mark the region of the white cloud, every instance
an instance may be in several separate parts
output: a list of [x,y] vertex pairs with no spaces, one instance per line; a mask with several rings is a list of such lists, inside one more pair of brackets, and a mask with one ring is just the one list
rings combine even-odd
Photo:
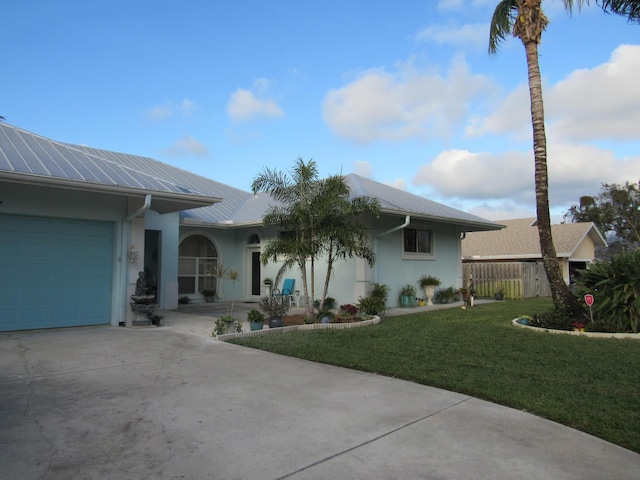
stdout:
[[398,178],[393,181],[389,182],[390,181],[385,181],[384,184],[388,185],[395,188],[406,191],[408,190],[407,185],[406,179],[402,178]]
[[272,83],[263,77],[254,82],[252,90],[238,88],[235,92],[231,94],[227,107],[227,112],[230,118],[234,121],[249,121],[259,117],[282,117],[284,113],[276,101],[268,97],[268,92]]
[[484,95],[494,87],[484,75],[471,75],[465,62],[459,59],[454,61],[446,75],[420,71],[409,64],[402,65],[396,72],[388,73],[382,69],[366,71],[358,78],[346,86],[328,92],[323,103],[323,116],[330,129],[338,136],[363,143],[379,140],[400,141],[412,138],[439,138],[451,136],[456,125],[469,113],[471,101]]
[[157,121],[164,120],[172,116],[177,113],[181,113],[185,116],[191,116],[198,108],[197,104],[186,98],[179,103],[171,102],[167,102],[163,105],[158,105],[153,107],[147,112],[147,116],[152,120]]
[[441,153],[429,164],[422,166],[412,180],[413,185],[429,185],[445,197],[452,197],[474,199],[491,199],[507,197],[516,198],[523,202],[533,187],[533,161],[530,154],[521,152],[510,152],[501,154],[481,153],[474,153],[464,150],[449,150]]
[[174,144],[163,151],[167,155],[175,157],[191,156],[202,157],[209,157],[210,153],[207,147],[190,135],[184,135],[174,143]]
[[166,106],[156,106],[152,108],[148,111],[148,117],[151,119],[156,121],[163,120],[171,116],[172,112],[170,108]]
[[462,25],[450,24],[446,25],[438,24],[430,25],[420,30],[414,37],[417,41],[457,46],[464,45],[470,45],[476,48],[486,49],[486,45],[488,40],[489,24],[475,23],[477,24],[468,24]]
[[496,3],[498,3],[494,0],[439,0],[437,5],[437,9],[444,12],[449,11],[467,11],[471,8],[482,8],[489,7],[495,10]]
[[[497,154],[485,152],[475,153],[464,150],[449,150],[441,153],[429,164],[422,166],[412,180],[413,184],[419,186],[428,185],[444,197],[469,200],[481,200],[485,202],[503,202],[505,198],[522,209],[535,209],[534,160],[532,151],[524,152],[515,151]],[[550,207],[565,211],[583,195],[594,195],[599,193],[602,183],[618,183],[637,178],[640,171],[640,156],[617,160],[613,152],[594,146],[552,142],[548,146],[548,167]]]
[[469,117],[469,122],[465,130],[465,135],[472,137],[477,137],[489,134],[510,134],[517,139],[531,139],[531,134],[530,105],[528,84],[520,84],[504,98],[493,112],[484,117],[473,115]]
[[574,71],[564,80],[557,83],[549,92],[546,98],[547,111],[557,135],[572,139],[586,139],[603,138],[619,140],[636,140],[640,138],[640,89],[637,82],[640,71],[640,45],[620,45],[612,54],[608,62],[591,69],[582,69]]
[[[640,140],[640,89],[636,87],[637,77],[640,70],[640,45],[622,45],[613,52],[608,62],[590,69],[582,69],[574,71],[565,79],[555,84],[544,88],[545,116],[548,134],[564,141],[609,139],[614,140]],[[510,92],[491,114],[484,117],[471,116],[465,132],[468,136],[475,137],[488,134],[511,134],[520,139],[530,139],[531,133],[529,96],[528,85],[520,85]]]
[[535,209],[531,208],[526,208],[508,199],[494,203],[484,202],[478,205],[468,209],[468,212],[483,218],[499,222],[500,220],[504,220],[520,218],[536,217]]
[[373,169],[371,163],[364,161],[354,161],[353,173],[361,176],[366,178],[373,179]]

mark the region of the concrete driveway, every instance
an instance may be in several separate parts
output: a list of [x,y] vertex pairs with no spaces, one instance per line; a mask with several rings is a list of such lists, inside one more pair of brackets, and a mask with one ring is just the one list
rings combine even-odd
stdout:
[[295,359],[222,343],[195,333],[210,330],[212,319],[175,313],[167,321],[167,327],[144,329],[105,327],[0,334],[0,478],[15,479],[377,479],[639,479],[640,455],[579,432],[528,414],[454,393],[393,379]]

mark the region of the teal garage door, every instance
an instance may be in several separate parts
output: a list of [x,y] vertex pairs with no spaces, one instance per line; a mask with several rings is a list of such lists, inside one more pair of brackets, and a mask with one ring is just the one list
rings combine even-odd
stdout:
[[104,222],[8,215],[0,215],[0,331],[20,330],[106,324],[110,322],[112,290],[114,226],[111,222]]

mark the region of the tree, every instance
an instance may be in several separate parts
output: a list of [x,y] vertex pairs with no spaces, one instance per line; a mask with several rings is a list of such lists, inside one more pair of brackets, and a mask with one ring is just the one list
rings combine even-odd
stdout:
[[319,197],[322,208],[318,228],[319,253],[326,255],[327,266],[323,291],[320,303],[320,309],[324,306],[334,265],[337,260],[357,256],[365,259],[371,267],[375,264],[375,254],[370,245],[370,228],[360,220],[364,214],[379,216],[380,204],[378,200],[367,196],[360,196],[351,198],[350,189],[342,175],[334,175],[323,181]]
[[[496,54],[500,45],[509,35],[520,39],[525,49],[528,72],[531,117],[533,132],[533,145],[535,168],[535,185],[537,222],[543,263],[550,287],[555,310],[567,313],[571,317],[581,317],[585,311],[564,281],[552,237],[549,204],[546,135],[544,121],[544,111],[541,78],[539,64],[538,48],[542,35],[548,24],[548,20],[541,7],[542,0],[502,0],[497,5],[491,20],[489,42],[489,54]],[[574,1],[564,0],[565,8],[571,12]],[[584,2],[577,0],[579,7]]]
[[625,247],[640,248],[640,181],[636,184],[627,182],[623,184],[602,184],[601,193],[596,197],[584,196],[579,199],[579,204],[571,206],[563,217],[574,222],[593,222],[603,234],[610,233],[615,234],[614,244],[620,242]]
[[[305,313],[310,319],[313,315],[312,304],[315,295],[315,261],[321,254],[327,257],[327,274],[322,300],[323,304],[335,260],[339,258],[361,256],[371,263],[375,258],[368,244],[368,227],[357,219],[358,215],[379,212],[379,202],[368,197],[350,198],[350,191],[343,176],[335,175],[323,180],[319,179],[317,167],[313,159],[306,163],[299,157],[290,176],[278,171],[266,168],[253,180],[252,187],[254,194],[261,191],[269,193],[277,203],[270,206],[263,220],[263,225],[279,225],[282,231],[278,237],[267,243],[262,252],[262,261],[266,264],[269,260],[284,259],[284,267],[297,265],[301,273],[305,298]],[[310,289],[307,279],[307,261],[309,262]]]
[[626,16],[629,22],[640,22],[640,0],[597,0],[597,3],[601,5],[604,11],[608,13],[611,12],[619,15]]

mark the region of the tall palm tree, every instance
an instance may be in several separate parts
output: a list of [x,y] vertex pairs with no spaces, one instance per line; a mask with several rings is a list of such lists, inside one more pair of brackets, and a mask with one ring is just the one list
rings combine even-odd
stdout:
[[600,4],[605,12],[610,12],[627,17],[629,22],[640,22],[640,0],[597,0],[597,3]]
[[[510,35],[520,39],[525,48],[528,71],[531,116],[533,131],[533,145],[535,164],[535,183],[537,222],[542,257],[545,270],[549,282],[555,309],[565,313],[572,317],[584,316],[584,309],[570,290],[563,278],[552,237],[549,206],[546,135],[544,121],[544,111],[541,78],[539,65],[538,48],[542,35],[548,24],[548,20],[542,9],[542,0],[502,0],[497,5],[491,21],[489,43],[489,54],[495,54],[500,44]],[[570,13],[574,4],[573,0],[564,0],[565,7]],[[576,0],[577,5],[582,6],[583,0]]]

